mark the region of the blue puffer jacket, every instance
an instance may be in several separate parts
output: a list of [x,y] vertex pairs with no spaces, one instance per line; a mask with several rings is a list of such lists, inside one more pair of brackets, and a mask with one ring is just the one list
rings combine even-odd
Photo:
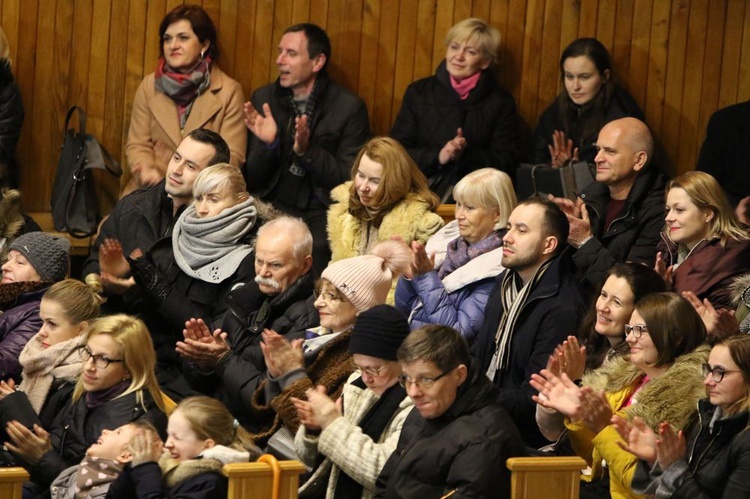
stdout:
[[[452,327],[460,331],[471,345],[483,322],[485,307],[495,279],[504,269],[501,264],[502,248],[498,248],[473,259],[440,280],[436,270],[411,279],[401,278],[398,282],[395,295],[395,307],[409,317],[411,330],[430,324],[439,324]],[[439,268],[443,261],[448,243],[459,236],[457,222],[453,221],[438,232],[427,243],[426,250],[428,254],[435,253],[436,268]]]

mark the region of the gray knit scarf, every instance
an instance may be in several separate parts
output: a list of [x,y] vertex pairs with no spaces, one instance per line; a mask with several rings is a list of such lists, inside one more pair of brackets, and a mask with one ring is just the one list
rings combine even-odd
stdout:
[[494,382],[497,372],[507,371],[510,359],[510,346],[518,317],[529,296],[554,259],[549,259],[541,265],[533,277],[524,285],[517,272],[509,269],[503,277],[501,285],[501,299],[504,312],[497,330],[495,338],[496,348],[486,373],[489,379]]
[[243,260],[253,250],[249,244],[240,243],[241,239],[249,233],[257,220],[257,211],[252,196],[248,200],[226,209],[214,217],[198,218],[192,204],[182,213],[174,227],[172,237],[174,256],[177,264],[186,275],[210,283],[220,283],[234,274]]

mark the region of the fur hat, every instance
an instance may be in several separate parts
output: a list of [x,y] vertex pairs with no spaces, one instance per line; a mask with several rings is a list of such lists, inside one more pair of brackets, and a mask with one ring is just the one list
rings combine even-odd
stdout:
[[355,322],[349,345],[349,352],[353,354],[362,354],[380,359],[393,361],[397,360],[397,351],[403,341],[411,331],[406,317],[397,309],[389,305],[378,305],[361,313],[357,318]]
[[407,268],[411,260],[411,252],[405,244],[394,241],[386,241],[380,243],[373,248],[370,254],[345,259],[332,263],[322,272],[321,277],[331,282],[356,308],[358,312],[362,312],[380,304],[384,304],[394,279]]
[[43,232],[29,232],[18,237],[9,245],[9,250],[16,250],[25,257],[38,273],[42,281],[51,282],[57,282],[65,279],[68,272],[68,265],[70,244],[67,239],[50,235]]

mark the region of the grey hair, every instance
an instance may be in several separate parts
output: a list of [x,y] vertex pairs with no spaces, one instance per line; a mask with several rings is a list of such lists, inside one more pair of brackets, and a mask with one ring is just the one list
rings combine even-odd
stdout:
[[307,225],[302,219],[285,215],[276,218],[262,225],[258,231],[256,240],[261,237],[268,230],[273,229],[286,234],[292,239],[293,245],[292,251],[294,256],[298,261],[312,254],[313,239],[312,235]]

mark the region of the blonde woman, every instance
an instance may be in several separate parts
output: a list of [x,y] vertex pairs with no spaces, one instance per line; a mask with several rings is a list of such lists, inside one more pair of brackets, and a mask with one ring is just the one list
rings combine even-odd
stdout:
[[750,239],[746,227],[740,224],[719,183],[708,173],[693,171],[680,176],[667,183],[665,227],[657,258],[656,270],[672,285],[675,292],[693,291],[700,300],[707,299],[717,308],[733,308],[731,285],[735,278],[745,273],[750,266]]
[[54,479],[66,468],[80,463],[87,448],[98,440],[103,430],[111,430],[138,419],[147,418],[162,432],[167,425],[160,390],[154,374],[155,358],[154,349],[148,330],[141,320],[125,315],[115,315],[96,320],[87,331],[85,343],[79,350],[82,369],[71,398],[47,429],[43,428],[29,406],[14,406],[7,427],[9,440],[5,445],[31,474],[30,489],[35,493],[48,488]]
[[410,274],[400,279],[396,289],[395,302],[398,309],[408,316],[412,330],[428,324],[441,324],[456,328],[471,344],[482,323],[486,304],[495,279],[504,269],[501,263],[503,240],[506,230],[507,219],[516,204],[516,197],[510,177],[504,172],[491,168],[484,168],[468,174],[453,188],[453,196],[456,201],[456,219],[448,224],[430,238],[426,245],[412,241],[413,260]]

